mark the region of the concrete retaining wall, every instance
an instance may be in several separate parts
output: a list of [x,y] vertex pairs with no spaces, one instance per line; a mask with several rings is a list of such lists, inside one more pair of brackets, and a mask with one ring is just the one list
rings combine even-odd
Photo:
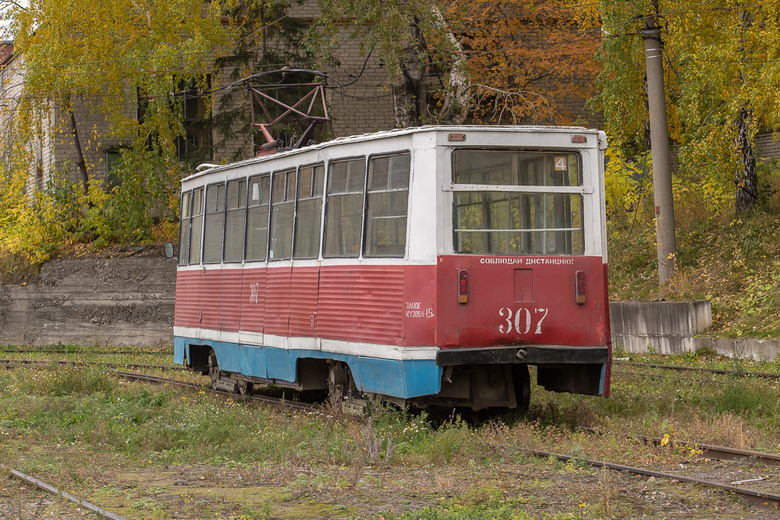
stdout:
[[635,301],[610,303],[610,310],[613,345],[619,345],[631,352],[644,352],[650,347],[661,354],[676,354],[695,350],[693,338],[712,325],[710,301],[684,302],[665,301],[657,302],[641,302]]
[[130,257],[110,259],[74,259],[56,260],[45,264],[38,280],[26,286],[12,285],[0,285],[0,344],[40,346],[60,343],[85,345],[108,344],[119,346],[153,346],[172,342],[176,261],[162,257]]
[[676,302],[667,301],[659,302],[610,302],[611,323],[613,346],[635,353],[642,353],[651,350],[664,354],[679,354],[685,352],[693,352],[701,348],[707,348],[721,355],[746,359],[771,361],[780,358],[780,341],[772,340],[713,338],[703,336],[712,323],[710,301]]

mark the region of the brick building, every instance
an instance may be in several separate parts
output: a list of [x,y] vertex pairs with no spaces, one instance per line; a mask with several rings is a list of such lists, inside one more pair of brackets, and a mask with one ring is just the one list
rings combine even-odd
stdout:
[[[375,55],[368,58],[362,53],[358,41],[344,36],[335,52],[339,65],[323,69],[332,79],[326,92],[330,121],[327,135],[338,137],[393,128],[393,112],[391,95],[384,85],[386,74],[380,61]],[[31,188],[39,190],[46,186],[53,173],[70,164],[70,180],[78,181],[78,173],[75,167],[77,156],[68,112],[53,105],[48,117],[41,125],[47,130],[39,140],[25,143],[34,150],[35,164],[30,164]],[[110,137],[109,122],[105,114],[90,108],[97,104],[91,99],[73,97],[74,114],[86,164],[91,177],[112,181],[111,166],[119,158],[119,149],[130,144]],[[5,135],[0,147],[5,147],[3,152],[8,158],[12,141],[8,133],[17,114],[17,103],[22,94],[24,58],[14,56],[12,42],[1,42],[0,47],[0,86],[4,103],[0,104],[0,124]],[[208,135],[188,135],[181,137],[179,145],[182,152],[189,146],[208,143],[212,149],[204,162],[227,162],[249,158],[256,152],[252,135],[237,135],[226,139],[213,128]],[[138,95],[128,87],[123,116],[133,119],[142,117]],[[213,107],[219,106],[221,93],[218,89],[232,83],[227,70],[212,78]],[[292,14],[307,21],[317,16],[316,5],[306,4],[297,8]],[[233,105],[250,113],[248,93],[240,85]],[[197,115],[204,103],[185,101],[185,128],[188,113]],[[183,176],[192,172],[182,171]]]

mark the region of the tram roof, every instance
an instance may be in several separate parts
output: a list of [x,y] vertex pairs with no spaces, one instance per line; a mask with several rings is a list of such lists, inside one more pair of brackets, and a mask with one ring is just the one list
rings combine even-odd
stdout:
[[533,133],[558,133],[574,132],[578,133],[601,134],[601,131],[578,126],[564,126],[490,125],[428,125],[423,126],[374,132],[337,138],[296,149],[287,150],[222,165],[206,164],[199,165],[197,172],[183,179],[183,181],[188,181],[204,175],[255,163],[261,163],[267,161],[320,149],[346,144],[372,141],[419,133],[434,132],[466,132]]

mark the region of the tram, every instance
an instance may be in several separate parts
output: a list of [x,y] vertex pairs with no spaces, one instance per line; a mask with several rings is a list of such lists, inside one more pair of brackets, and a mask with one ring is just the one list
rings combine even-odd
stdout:
[[225,165],[208,165],[183,180],[174,330],[175,362],[210,376],[212,387],[246,394],[258,383],[328,393],[333,402],[351,406],[375,396],[402,406],[459,406],[475,409],[528,407],[530,395],[529,365],[536,366],[536,382],[547,390],[606,396],[609,392],[611,362],[604,193],[605,133],[578,127],[468,126],[428,126],[347,137]]

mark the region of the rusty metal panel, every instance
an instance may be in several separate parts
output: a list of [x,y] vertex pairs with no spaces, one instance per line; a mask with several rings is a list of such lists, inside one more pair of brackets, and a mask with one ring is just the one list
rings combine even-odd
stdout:
[[290,288],[292,268],[288,266],[270,267],[266,270],[266,281],[264,294],[265,304],[264,333],[271,334],[282,336],[288,336],[291,299],[291,293]]
[[323,267],[320,275],[317,327],[319,337],[381,344],[400,345],[402,341],[404,266],[399,265],[389,266],[339,266]]
[[176,293],[174,319],[174,326],[181,327],[198,327],[198,302],[199,282],[201,271],[177,271]]
[[198,302],[200,319],[199,320],[201,328],[212,329],[219,329],[220,313],[221,279],[221,270],[206,270],[202,275],[198,297]]
[[239,332],[242,289],[242,270],[238,269],[225,269],[220,271],[219,282],[220,286],[219,309],[219,317],[218,326],[220,330],[234,332]]
[[297,336],[312,337],[316,335],[317,308],[319,276],[319,267],[296,267],[292,269],[290,289],[291,299],[289,321],[289,336]]
[[236,288],[240,295],[240,330],[249,332],[260,333],[264,333],[265,305],[265,291],[267,270],[264,268],[246,268],[242,270],[242,280],[240,287]]
[[438,288],[437,283],[437,266],[433,265],[405,266],[404,295],[402,311],[403,315],[403,346],[431,346],[436,344],[436,337],[438,317],[437,300],[436,296]]

